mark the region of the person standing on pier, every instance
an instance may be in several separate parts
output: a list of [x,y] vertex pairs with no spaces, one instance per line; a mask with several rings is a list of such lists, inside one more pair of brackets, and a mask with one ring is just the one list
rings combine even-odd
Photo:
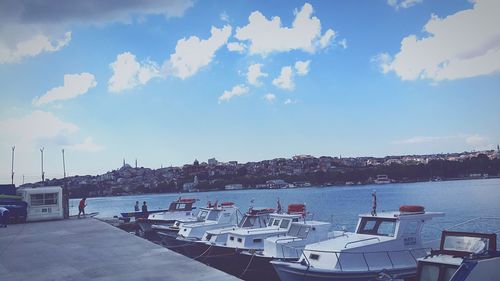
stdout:
[[377,206],[377,201],[376,192],[375,189],[372,193],[372,208],[371,215],[373,216],[377,216],[377,210],[376,212]]
[[139,201],[136,201],[136,203],[134,207],[135,212],[141,211],[140,210],[139,205]]
[[148,216],[148,209],[146,203],[146,201],[144,201],[142,207],[142,211],[145,218],[149,217]]
[[85,217],[85,207],[87,206],[86,203],[86,197],[84,197],[80,200],[79,205],[79,209],[78,218],[80,218],[80,214],[84,213],[83,214],[83,217]]

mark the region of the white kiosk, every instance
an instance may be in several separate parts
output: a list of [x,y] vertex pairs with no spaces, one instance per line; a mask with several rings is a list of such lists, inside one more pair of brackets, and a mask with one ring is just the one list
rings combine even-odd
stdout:
[[17,190],[18,195],[21,195],[23,201],[27,202],[27,221],[36,221],[49,220],[62,219],[64,218],[63,203],[63,192],[61,186],[50,186],[48,187],[24,188]]

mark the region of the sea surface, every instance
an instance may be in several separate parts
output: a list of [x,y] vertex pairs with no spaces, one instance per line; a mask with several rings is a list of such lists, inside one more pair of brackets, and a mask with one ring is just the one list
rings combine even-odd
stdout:
[[[378,206],[378,212],[385,210],[396,210],[402,205],[424,205],[427,211],[444,212],[445,216],[436,218],[425,225],[423,232],[423,239],[435,246],[435,241],[439,239],[441,230],[452,227],[465,221],[480,217],[489,218],[472,222],[456,228],[456,230],[469,231],[500,232],[500,179],[486,179],[484,180],[467,180],[434,182],[404,183],[381,185],[346,186],[338,187],[314,187],[290,189],[243,190],[166,194],[154,194],[111,197],[88,198],[86,212],[99,212],[99,216],[104,218],[108,217],[119,216],[121,212],[130,212],[134,210],[134,205],[137,200],[141,203],[146,200],[149,210],[168,208],[170,202],[180,197],[200,199],[194,206],[200,207],[205,206],[208,201],[233,202],[244,212],[250,207],[267,207],[276,208],[278,199],[285,210],[287,204],[298,203],[305,203],[308,213],[307,219],[311,219],[332,222],[335,230],[345,229],[354,232],[359,214],[370,212],[372,204],[371,192],[376,191]],[[70,199],[70,214],[77,214],[78,199]]]

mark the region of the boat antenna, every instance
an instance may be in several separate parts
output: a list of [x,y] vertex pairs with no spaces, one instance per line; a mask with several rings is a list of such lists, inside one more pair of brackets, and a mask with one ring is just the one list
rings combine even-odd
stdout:
[[40,150],[41,154],[41,172],[42,182],[44,182],[45,178],[43,163],[43,156],[44,148],[43,146]]

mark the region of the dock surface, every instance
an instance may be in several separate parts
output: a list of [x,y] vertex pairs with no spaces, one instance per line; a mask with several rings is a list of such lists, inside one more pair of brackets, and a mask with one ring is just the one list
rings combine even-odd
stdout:
[[88,218],[10,225],[6,228],[0,228],[0,277],[1,281],[14,280],[162,280],[176,280],[188,281],[204,280],[233,281],[239,279],[181,255],[141,238],[135,236],[96,219]]

